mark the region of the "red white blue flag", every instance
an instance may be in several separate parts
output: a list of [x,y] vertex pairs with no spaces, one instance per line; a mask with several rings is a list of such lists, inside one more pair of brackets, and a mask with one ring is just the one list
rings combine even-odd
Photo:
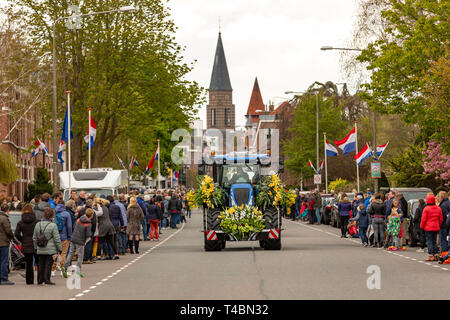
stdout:
[[313,165],[311,161],[309,159],[308,164],[308,166],[312,168],[315,172],[317,172]]
[[380,158],[387,146],[388,146],[389,142],[386,143],[377,147],[377,157]]
[[361,166],[363,162],[366,158],[371,157],[373,154],[371,149],[367,143],[366,144],[363,149],[360,150],[354,157],[354,158],[357,162],[358,166]]
[[356,127],[354,126],[352,130],[344,139],[336,141],[334,141],[337,147],[339,147],[342,151],[343,149],[343,154],[345,155],[350,152],[356,151]]
[[34,142],[35,149],[32,152],[32,157],[34,157],[40,153],[42,150],[42,152],[44,155],[49,152],[45,145],[42,141],[42,140],[39,139]]
[[88,128],[88,135],[84,137],[84,139],[87,145],[86,144],[86,149],[89,149],[89,140],[91,144],[91,149],[93,148],[96,137],[96,125],[93,118],[90,116]]
[[149,174],[147,173],[149,172],[151,168],[152,169],[154,165],[154,161],[159,159],[159,148],[158,146],[155,152],[155,153],[152,158],[148,164],[146,169],[145,174]]

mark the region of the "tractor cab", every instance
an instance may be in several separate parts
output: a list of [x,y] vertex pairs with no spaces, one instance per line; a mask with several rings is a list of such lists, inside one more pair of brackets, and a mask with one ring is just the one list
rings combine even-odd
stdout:
[[218,155],[212,154],[211,157],[214,162],[212,165],[208,165],[209,171],[205,164],[200,172],[210,171],[214,180],[225,192],[227,198],[227,202],[230,207],[244,205],[254,205],[258,186],[261,180],[263,173],[263,169],[270,166],[270,154],[259,154],[239,153],[238,152],[225,155]]

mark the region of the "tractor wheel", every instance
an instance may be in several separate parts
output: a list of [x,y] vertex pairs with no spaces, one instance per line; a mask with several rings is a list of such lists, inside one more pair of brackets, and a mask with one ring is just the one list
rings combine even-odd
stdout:
[[206,230],[220,230],[220,222],[218,218],[220,214],[220,209],[208,209],[206,213],[206,227],[204,235],[204,247],[205,251],[219,251],[223,249],[224,247],[224,243],[222,243],[226,241],[218,240],[207,240],[206,235]]
[[[280,250],[281,248],[281,222],[278,218],[278,209],[275,207],[269,207],[263,214],[263,216],[265,220],[265,228],[268,229],[279,229],[279,235],[278,239],[264,239],[260,241],[260,246],[266,250]],[[281,216],[280,219],[281,220]]]

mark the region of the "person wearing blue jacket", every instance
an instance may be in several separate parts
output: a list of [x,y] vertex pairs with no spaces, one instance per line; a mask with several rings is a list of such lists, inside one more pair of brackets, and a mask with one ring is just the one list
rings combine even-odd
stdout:
[[357,213],[355,217],[351,218],[350,221],[358,221],[359,231],[359,235],[361,240],[364,247],[368,247],[368,242],[367,233],[368,227],[370,223],[370,217],[367,212],[365,206],[362,204],[360,204],[357,209]]
[[124,223],[120,207],[114,203],[114,197],[110,195],[106,197],[108,198],[107,199],[110,203],[108,209],[109,207],[109,216],[115,230],[115,234],[112,236],[113,248],[113,249],[115,253],[114,259],[118,259],[119,249],[119,235],[124,226]]
[[[148,233],[148,223],[147,219],[144,218],[141,223],[142,223],[142,229],[143,233],[144,241],[147,241]],[[137,197],[137,201],[142,210],[144,214],[144,216],[147,216],[147,205],[143,199],[142,200],[142,196],[138,196],[140,197]]]
[[[64,202],[61,198],[56,205],[55,210],[55,215],[60,214],[62,218],[63,225],[62,230],[58,230],[59,232],[62,247],[62,251],[60,265],[61,268],[64,267],[66,256],[68,251],[73,229],[72,228],[72,218],[70,214],[67,210]],[[54,275],[57,266],[55,261],[52,267],[52,275]]]
[[126,253],[128,244],[128,239],[126,234],[127,222],[126,213],[127,211],[125,206],[126,202],[125,198],[123,194],[122,193],[119,197],[115,196],[114,197],[115,199],[114,204],[118,206],[120,209],[122,215],[123,225],[119,233],[119,248],[118,246],[119,255],[123,255]]
[[341,230],[341,238],[345,238],[348,232],[347,227],[349,220],[350,216],[350,212],[352,209],[352,205],[348,197],[344,194],[343,196],[343,200],[339,202],[338,206],[338,210],[340,218]]

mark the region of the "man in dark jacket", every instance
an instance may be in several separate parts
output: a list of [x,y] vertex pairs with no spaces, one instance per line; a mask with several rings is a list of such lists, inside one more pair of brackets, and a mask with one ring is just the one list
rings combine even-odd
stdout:
[[91,220],[95,212],[90,208],[88,208],[85,213],[76,221],[69,250],[69,254],[62,269],[63,276],[67,279],[67,269],[71,264],[74,255],[76,251],[78,255],[77,266],[77,274],[81,277],[83,277],[81,270],[84,253],[85,245],[90,241],[92,233],[92,227]]
[[377,193],[368,210],[368,214],[370,215],[374,232],[374,247],[378,246],[381,248],[383,243],[384,237],[384,227],[385,223],[386,205],[388,205],[381,200],[381,194]]
[[25,256],[26,276],[25,275],[27,285],[34,285],[34,280],[33,257],[35,260],[37,265],[38,257],[35,251],[33,240],[33,235],[35,226],[38,222],[34,213],[31,205],[25,205],[23,209],[22,214],[21,221],[18,222],[15,232],[15,237],[21,242],[22,246],[22,252]]
[[124,226],[124,222],[122,214],[121,209],[118,205],[114,203],[115,201],[113,196],[107,196],[107,200],[110,202],[109,207],[109,214],[110,218],[115,230],[115,233],[112,238],[115,255],[114,259],[118,259],[119,249],[119,235],[121,230],[123,230]]
[[5,203],[1,203],[4,201],[0,201],[1,205],[0,206],[0,285],[14,285],[14,282],[9,281],[8,276],[9,254],[10,242],[14,237],[11,227],[9,219],[9,206]]
[[440,209],[441,207],[443,217],[443,221],[439,232],[440,240],[441,252],[444,252],[449,251],[449,244],[447,240],[447,236],[449,233],[449,229],[446,224],[448,214],[450,213],[450,202],[449,202],[447,193],[444,191],[440,191],[438,194],[438,200]]
[[75,223],[77,219],[76,220],[75,213],[76,208],[75,206],[75,202],[74,200],[70,200],[66,202],[66,209],[65,207],[66,212],[68,212],[70,216],[72,224],[72,232],[75,226]]
[[182,214],[181,213],[182,208],[182,204],[181,200],[179,200],[175,192],[169,201],[168,205],[168,209],[170,216],[170,226],[173,230],[178,228],[176,224],[177,224],[178,215]]
[[86,202],[85,193],[84,191],[80,191],[77,203],[77,206],[84,206]]

